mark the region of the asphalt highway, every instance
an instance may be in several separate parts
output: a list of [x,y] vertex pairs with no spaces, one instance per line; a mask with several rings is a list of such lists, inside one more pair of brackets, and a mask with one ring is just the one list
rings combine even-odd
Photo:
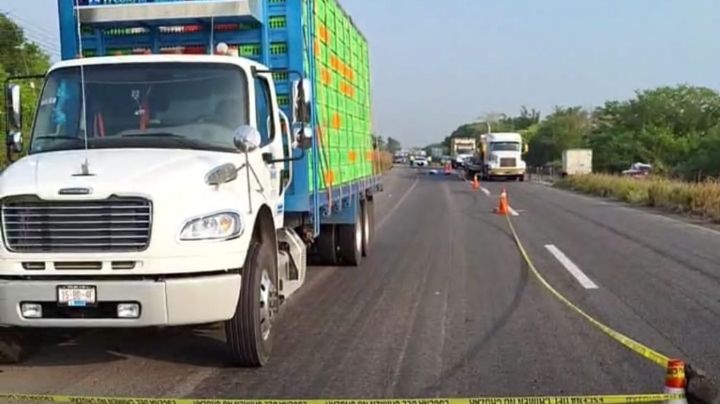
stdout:
[[62,332],[45,341],[24,364],[0,367],[0,391],[111,396],[234,398],[339,398],[513,396],[523,395],[653,393],[662,391],[664,370],[615,342],[552,296],[533,276],[518,251],[505,218],[492,213],[502,188],[507,188],[516,231],[538,270],[555,288],[592,316],[621,332],[669,356],[682,358],[714,375],[720,375],[720,233],[711,228],[610,201],[586,197],[534,183],[488,182],[477,192],[457,176],[429,175],[427,170],[398,167],[385,177],[385,192],[376,197],[376,230],[371,253],[358,268],[311,267],[306,285],[284,305],[275,328],[274,353],[269,365],[261,369],[239,369],[228,366],[221,326],[156,330],[103,330]]

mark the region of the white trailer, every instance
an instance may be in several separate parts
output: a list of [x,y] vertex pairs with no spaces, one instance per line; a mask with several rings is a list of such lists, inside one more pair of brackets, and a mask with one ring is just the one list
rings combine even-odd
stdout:
[[563,152],[562,157],[562,176],[571,175],[580,175],[592,173],[592,149],[568,149]]

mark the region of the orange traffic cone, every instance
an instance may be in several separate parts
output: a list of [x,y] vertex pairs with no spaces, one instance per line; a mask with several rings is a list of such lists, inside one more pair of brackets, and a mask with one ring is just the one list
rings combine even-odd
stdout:
[[444,174],[446,175],[450,175],[451,173],[451,167],[450,163],[446,163],[444,169]]
[[502,215],[508,215],[509,213],[509,205],[508,200],[507,193],[505,188],[503,188],[499,199],[499,204],[498,208],[495,209],[495,213]]
[[[664,390],[664,394],[682,394],[684,397],[686,385],[685,370],[685,365],[683,361],[674,359],[668,361],[666,372],[666,378]],[[666,401],[667,404],[687,404],[685,397]]]
[[477,191],[478,190],[480,189],[480,183],[478,178],[477,175],[473,177],[472,185],[472,189]]

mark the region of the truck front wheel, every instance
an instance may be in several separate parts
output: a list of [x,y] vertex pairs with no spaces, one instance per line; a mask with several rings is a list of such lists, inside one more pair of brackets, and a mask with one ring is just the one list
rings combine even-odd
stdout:
[[226,337],[227,344],[231,352],[233,362],[237,365],[251,367],[259,367],[266,364],[272,350],[272,339],[271,330],[276,308],[275,300],[276,296],[277,275],[276,262],[273,256],[274,252],[268,242],[263,243],[253,242],[249,250],[243,270],[241,290],[235,315],[225,323]]
[[5,364],[12,364],[21,362],[26,356],[31,345],[29,338],[29,333],[14,329],[4,329],[0,331],[0,363]]

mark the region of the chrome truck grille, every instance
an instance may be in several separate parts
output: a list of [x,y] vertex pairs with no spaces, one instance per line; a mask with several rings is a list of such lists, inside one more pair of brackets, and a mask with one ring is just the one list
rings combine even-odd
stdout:
[[10,251],[24,253],[59,252],[130,252],[145,250],[149,244],[152,216],[152,207],[150,201],[141,198],[113,197],[104,200],[84,201],[47,201],[29,197],[6,199],[2,201],[2,228],[5,245]]
[[514,158],[501,158],[500,161],[500,167],[515,167],[516,165],[516,159]]

